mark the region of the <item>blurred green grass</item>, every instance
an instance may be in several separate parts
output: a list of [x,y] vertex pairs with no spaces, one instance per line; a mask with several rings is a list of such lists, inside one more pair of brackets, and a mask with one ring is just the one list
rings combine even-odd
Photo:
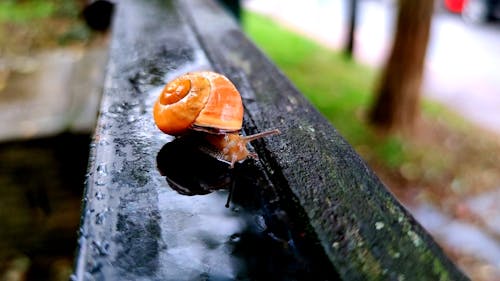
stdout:
[[0,3],[0,23],[29,24],[31,21],[50,18],[50,17],[67,18],[77,18],[80,11],[78,1],[74,0],[25,0],[21,1],[17,0],[2,0]]
[[19,3],[19,1],[9,0],[3,0],[0,4],[0,22],[5,22],[24,23],[36,19],[45,18],[49,17],[54,13],[55,9],[54,3],[47,1],[26,1]]

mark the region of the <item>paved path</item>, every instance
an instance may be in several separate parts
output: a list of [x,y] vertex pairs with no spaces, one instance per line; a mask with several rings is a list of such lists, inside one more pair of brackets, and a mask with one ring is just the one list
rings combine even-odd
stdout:
[[[443,103],[484,128],[500,133],[500,24],[477,26],[464,23],[460,17],[443,12],[435,14],[425,73],[424,90],[427,97]],[[345,0],[319,0],[311,1],[289,0],[250,0],[245,2],[246,8],[268,15],[299,32],[319,42],[336,49],[340,49],[346,36]],[[372,0],[360,0],[355,54],[356,58],[362,62],[377,67],[382,66],[389,51],[395,10],[390,1]]]

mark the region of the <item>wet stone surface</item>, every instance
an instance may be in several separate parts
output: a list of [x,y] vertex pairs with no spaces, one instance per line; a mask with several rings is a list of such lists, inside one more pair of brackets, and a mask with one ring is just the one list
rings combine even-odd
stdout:
[[334,280],[338,278],[331,264],[321,248],[298,205],[294,206],[289,194],[284,191],[278,191],[268,182],[256,162],[248,161],[237,165],[232,169],[225,163],[220,162],[198,150],[196,143],[187,139],[179,138],[163,146],[157,157],[158,168],[167,181],[166,187],[173,189],[175,193],[168,190],[159,194],[160,205],[173,214],[171,218],[163,218],[165,224],[173,226],[165,229],[176,229],[165,233],[169,238],[165,246],[166,262],[175,262],[174,272],[180,276],[205,277],[212,280]]

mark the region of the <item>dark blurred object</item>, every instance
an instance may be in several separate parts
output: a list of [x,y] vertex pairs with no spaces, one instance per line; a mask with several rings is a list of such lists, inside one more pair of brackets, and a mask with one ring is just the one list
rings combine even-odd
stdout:
[[477,23],[481,23],[500,19],[500,0],[443,0],[444,7],[449,11],[453,13],[461,14],[464,20],[471,22]]
[[241,1],[239,0],[219,0],[220,3],[224,5],[224,6],[236,19],[240,24],[241,20]]
[[108,30],[110,26],[112,17],[114,10],[114,3],[104,0],[95,0],[97,1],[92,1],[83,8],[82,15],[83,17],[89,27],[94,30],[104,32]]
[[348,15],[349,21],[348,32],[348,36],[346,44],[344,51],[345,55],[349,58],[352,58],[355,45],[355,39],[354,41],[355,36],[356,24],[357,20],[358,0],[350,0],[348,6]]
[[[80,216],[80,207],[89,152],[90,135],[65,133],[56,136],[19,141],[3,142],[0,146],[0,280],[68,280],[72,267],[74,251],[76,247],[78,225]],[[8,279],[15,275],[20,279]],[[57,278],[62,275],[66,278]]]

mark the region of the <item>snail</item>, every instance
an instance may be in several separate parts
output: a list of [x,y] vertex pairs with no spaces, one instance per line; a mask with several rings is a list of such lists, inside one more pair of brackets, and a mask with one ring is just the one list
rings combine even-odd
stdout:
[[236,162],[242,162],[248,158],[257,158],[257,154],[249,152],[246,146],[248,142],[267,136],[281,133],[276,129],[242,137],[239,133],[242,127],[243,115],[243,106],[240,94],[234,85],[228,78],[221,74],[209,71],[187,73],[178,77],[167,83],[154,105],[153,112],[155,124],[163,132],[170,135],[179,136],[187,135],[193,132],[201,132],[203,138],[208,145],[200,148],[210,155],[221,161],[228,163],[232,168]]

